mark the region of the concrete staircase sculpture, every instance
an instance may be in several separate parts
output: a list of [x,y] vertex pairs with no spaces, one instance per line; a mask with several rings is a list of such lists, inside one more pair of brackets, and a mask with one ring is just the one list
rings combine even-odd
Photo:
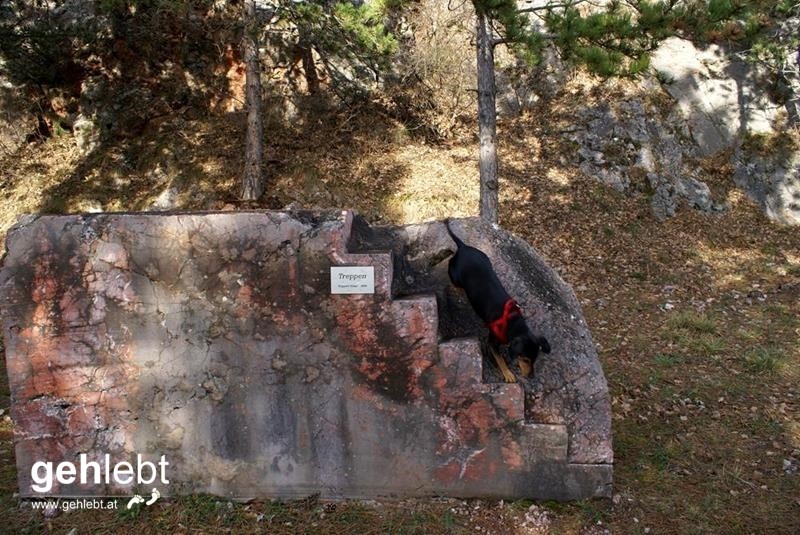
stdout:
[[[0,276],[0,296],[21,496],[37,496],[31,471],[36,462],[88,461],[104,464],[168,460],[169,484],[160,487],[161,495],[201,492],[236,498],[292,498],[318,493],[324,498],[449,495],[463,497],[574,499],[610,495],[611,473],[610,408],[605,380],[579,307],[568,287],[523,243],[476,220],[457,220],[453,226],[491,255],[502,278],[522,289],[530,275],[538,277],[536,287],[515,292],[534,323],[541,322],[555,350],[538,361],[534,377],[511,384],[485,382],[480,341],[474,336],[440,337],[458,321],[447,303],[459,299],[441,278],[448,242],[441,223],[373,230],[348,212],[251,212],[44,216],[24,219],[8,233],[6,258]],[[375,294],[331,295],[329,273],[335,265],[375,267]],[[123,484],[112,480],[56,483],[47,495],[65,496],[122,494],[137,491],[136,481]],[[518,251],[501,258],[503,249]]]

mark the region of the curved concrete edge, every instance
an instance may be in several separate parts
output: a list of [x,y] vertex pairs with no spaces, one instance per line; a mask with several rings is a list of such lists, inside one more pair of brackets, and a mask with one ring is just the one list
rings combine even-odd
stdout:
[[[533,377],[521,383],[525,391],[525,418],[530,422],[565,426],[569,435],[568,462],[577,464],[596,465],[613,463],[611,409],[607,383],[579,303],[572,289],[533,247],[513,234],[475,217],[451,220],[451,228],[468,244],[479,248],[489,256],[500,279],[523,309],[530,328],[548,338],[553,350],[550,355],[542,355],[537,362]],[[404,295],[422,292],[436,292],[440,300],[440,336],[472,336],[485,330],[461,292],[452,288],[447,273],[447,260],[456,247],[440,221],[403,226],[369,227],[362,222],[354,224],[355,247],[366,249],[392,249],[395,257],[395,292]]]

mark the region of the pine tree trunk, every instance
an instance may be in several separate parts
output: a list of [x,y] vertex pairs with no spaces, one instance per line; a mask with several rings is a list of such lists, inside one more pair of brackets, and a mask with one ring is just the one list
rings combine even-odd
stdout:
[[303,44],[300,49],[304,74],[306,79],[309,94],[317,94],[319,91],[320,82],[313,56],[313,51],[311,47]]
[[793,69],[791,69],[792,74],[788,76],[787,85],[790,89],[789,96],[786,103],[786,107],[789,118],[790,124],[796,126],[800,126],[800,45],[797,45],[794,56],[795,64]]
[[485,13],[478,11],[476,18],[477,83],[478,92],[479,154],[480,193],[480,217],[491,223],[498,223],[498,167],[496,147],[496,135],[495,80],[494,61],[491,24],[491,18]]
[[242,186],[242,200],[256,200],[264,193],[264,185],[262,173],[263,153],[262,93],[260,76],[261,72],[258,45],[256,38],[256,19],[255,0],[244,0],[244,33],[242,41],[243,54],[246,70],[246,102],[247,124],[245,146],[245,163]]

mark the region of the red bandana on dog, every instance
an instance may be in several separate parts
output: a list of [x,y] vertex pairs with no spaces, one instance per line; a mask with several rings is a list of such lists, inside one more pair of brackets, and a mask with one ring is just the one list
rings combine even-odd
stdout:
[[494,337],[502,344],[507,344],[508,342],[507,333],[509,320],[515,316],[520,315],[521,313],[519,306],[511,297],[504,304],[503,312],[501,316],[487,324]]

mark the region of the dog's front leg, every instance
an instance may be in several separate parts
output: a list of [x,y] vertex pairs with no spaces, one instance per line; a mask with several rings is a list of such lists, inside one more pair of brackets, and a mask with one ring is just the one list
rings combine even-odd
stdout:
[[516,382],[516,378],[509,368],[497,345],[494,340],[490,337],[488,347],[494,358],[506,382],[511,383]]
[[533,366],[530,359],[522,355],[513,355],[510,345],[506,352],[507,358],[504,360],[513,368],[515,364],[523,377],[530,377],[533,370]]

